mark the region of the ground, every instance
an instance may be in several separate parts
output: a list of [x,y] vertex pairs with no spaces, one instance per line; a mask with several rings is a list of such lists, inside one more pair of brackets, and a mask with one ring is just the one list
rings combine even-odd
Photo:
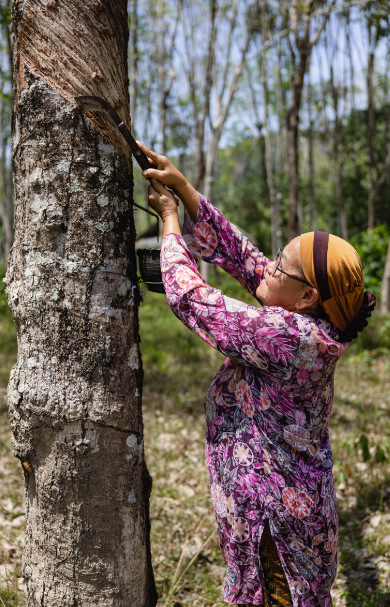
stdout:
[[[212,377],[224,359],[179,323],[168,308],[164,296],[146,293],[141,308],[141,344],[145,374],[143,399],[147,464],[154,481],[151,500],[152,554],[160,607],[221,607],[228,604],[222,598],[224,566],[217,542],[204,456],[204,433],[203,398]],[[335,401],[330,426],[335,466],[334,471],[340,516],[339,572],[333,589],[334,607],[390,607],[390,472],[389,468],[390,432],[390,353],[383,349],[355,349],[339,365],[336,377]],[[0,607],[21,607],[25,605],[21,566],[24,525],[24,492],[20,463],[13,457],[6,405],[6,386],[10,369],[16,358],[15,327],[9,315],[0,308]]]

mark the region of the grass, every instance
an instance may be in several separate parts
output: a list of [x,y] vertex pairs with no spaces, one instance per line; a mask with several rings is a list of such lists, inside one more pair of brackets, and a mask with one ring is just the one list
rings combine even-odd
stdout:
[[[215,526],[208,486],[208,478],[204,455],[204,432],[203,399],[213,376],[223,360],[222,355],[210,348],[181,324],[169,310],[164,296],[147,292],[140,310],[141,347],[145,374],[143,393],[146,456],[149,470],[154,479],[151,500],[152,556],[160,607],[221,607],[226,604],[222,596],[224,565],[214,530]],[[333,591],[334,607],[383,607],[390,605],[390,473],[389,469],[390,405],[390,350],[383,346],[382,327],[387,324],[374,318],[363,343],[355,344],[340,362],[336,376],[335,400],[330,425],[335,464],[334,470],[340,517],[339,572]],[[22,478],[18,462],[13,458],[5,400],[5,387],[9,371],[15,360],[15,327],[7,312],[0,311],[1,376],[0,385],[0,607],[23,607],[25,602],[20,574],[24,519]],[[218,275],[214,277],[230,296],[237,297],[242,290]],[[7,575],[2,577],[2,565],[7,564]]]

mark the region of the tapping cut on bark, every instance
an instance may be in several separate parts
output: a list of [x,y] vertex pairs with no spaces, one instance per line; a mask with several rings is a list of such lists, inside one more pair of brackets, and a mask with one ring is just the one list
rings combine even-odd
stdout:
[[[32,72],[44,80],[71,104],[76,107],[75,97],[82,95],[95,95],[106,99],[116,110],[126,125],[130,128],[127,64],[122,61],[123,50],[128,38],[127,15],[123,2],[112,2],[69,0],[65,2],[48,3],[43,0],[24,0],[14,4],[14,20],[18,28],[20,55],[22,59],[18,76],[19,80],[23,80],[23,62],[27,65]],[[131,167],[131,154],[107,115],[89,113],[88,117],[116,148]]]

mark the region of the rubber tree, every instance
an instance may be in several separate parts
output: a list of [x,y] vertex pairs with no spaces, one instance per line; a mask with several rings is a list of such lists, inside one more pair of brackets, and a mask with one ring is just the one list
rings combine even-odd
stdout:
[[[322,19],[317,26],[313,26],[311,18],[316,7],[321,4],[320,0],[305,0],[301,3],[296,0],[289,3],[283,3],[283,7],[288,13],[291,24],[292,32],[289,38],[289,43],[291,62],[291,94],[286,116],[288,156],[289,198],[288,239],[292,239],[301,233],[303,224],[302,207],[299,197],[299,134],[300,114],[304,81],[312,50],[324,29],[328,19],[328,13]],[[331,0],[331,5],[335,4],[335,0]]]
[[142,375],[138,329],[138,306],[140,297],[137,285],[132,207],[132,176],[128,160],[120,155],[74,104],[74,95],[83,93],[106,96],[123,118],[129,124],[127,65],[128,30],[125,0],[66,1],[16,0],[13,4],[14,52],[13,169],[15,189],[15,236],[6,279],[8,301],[18,329],[18,358],[9,381],[9,412],[15,453],[23,468],[26,498],[26,534],[23,571],[27,586],[27,607],[87,606],[150,607],[157,603],[150,560],[148,502],[150,483],[144,460],[141,407]]
[[385,264],[384,271],[381,288],[380,306],[380,310],[381,314],[388,314],[390,311],[390,240],[389,242]]
[[12,103],[11,98],[11,74],[12,52],[10,4],[7,0],[0,4],[0,24],[1,38],[0,51],[2,58],[0,70],[0,216],[4,237],[2,249],[1,253],[6,265],[13,240],[13,217],[14,213],[13,202],[13,193],[11,173],[9,161],[10,117],[11,107]]

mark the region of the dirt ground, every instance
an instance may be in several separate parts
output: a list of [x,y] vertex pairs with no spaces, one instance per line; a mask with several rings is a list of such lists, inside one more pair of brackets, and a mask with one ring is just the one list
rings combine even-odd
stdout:
[[[204,455],[204,423],[202,402],[209,383],[222,360],[220,355],[207,347],[163,313],[163,304],[156,304],[150,308],[144,306],[141,315],[141,327],[148,327],[142,345],[145,375],[144,394],[145,446],[149,470],[154,480],[151,504],[153,562],[160,607],[221,607],[227,604],[221,596],[225,567],[217,544]],[[390,355],[368,352],[349,357],[340,362],[336,380],[336,395],[330,427],[335,463],[334,469],[340,518],[339,573],[333,589],[334,607],[390,607],[390,415]],[[15,359],[14,332],[14,328],[4,324],[0,326],[6,347],[2,347],[0,357],[0,607],[25,606],[24,585],[21,573],[25,520],[23,479],[20,464],[13,456],[6,406],[6,385],[9,371]],[[157,338],[162,326],[151,326],[156,306],[161,306],[160,322],[164,328],[164,337]]]

